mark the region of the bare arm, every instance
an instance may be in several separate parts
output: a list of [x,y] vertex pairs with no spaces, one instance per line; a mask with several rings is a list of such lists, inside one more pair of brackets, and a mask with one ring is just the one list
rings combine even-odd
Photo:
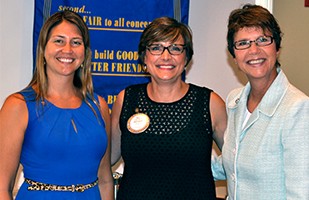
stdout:
[[212,92],[210,98],[210,109],[212,121],[213,132],[213,137],[216,143],[220,150],[222,150],[222,148],[224,141],[224,134],[227,124],[227,116],[225,104],[221,97],[217,94],[214,92]]
[[115,102],[113,106],[112,113],[111,123],[112,141],[112,156],[111,161],[112,159],[112,165],[113,165],[120,159],[121,155],[121,132],[119,124],[119,120],[123,102],[124,97],[124,93],[125,91],[124,90],[119,93]]
[[101,97],[99,97],[100,104],[101,108],[101,114],[104,120],[106,128],[106,131],[108,139],[108,145],[105,154],[102,159],[100,163],[98,174],[99,184],[100,193],[103,200],[113,200],[114,198],[114,183],[112,175],[111,167],[110,146],[111,146],[110,139],[110,118],[109,109],[107,104],[105,100]]
[[13,199],[12,194],[13,189],[18,168],[19,167],[20,157],[25,132],[28,122],[28,113],[26,103],[23,98],[20,94],[13,94],[8,97],[4,103],[1,109],[0,114],[0,174],[0,199],[3,200]]

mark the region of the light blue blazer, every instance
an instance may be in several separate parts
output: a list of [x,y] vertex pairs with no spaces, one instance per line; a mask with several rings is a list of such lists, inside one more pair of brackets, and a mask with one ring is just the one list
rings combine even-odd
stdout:
[[309,97],[290,84],[282,70],[278,68],[278,75],[257,107],[251,115],[243,129],[242,126],[244,120],[248,95],[250,91],[250,86],[249,82],[244,88],[234,90],[229,94],[226,102],[228,115],[228,124],[225,136],[222,154],[224,168],[228,185],[228,199],[239,200],[309,200]]

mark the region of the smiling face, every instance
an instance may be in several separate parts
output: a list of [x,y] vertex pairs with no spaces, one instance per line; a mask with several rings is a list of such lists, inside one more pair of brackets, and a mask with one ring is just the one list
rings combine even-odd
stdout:
[[[276,61],[279,53],[280,52],[276,50],[276,46],[274,42],[267,46],[258,46],[253,42],[252,42],[250,47],[244,50],[240,50],[234,49],[235,53],[235,57],[234,59],[238,66],[246,75],[250,81],[257,80],[264,80],[270,83],[274,80],[277,74],[276,69]],[[245,27],[236,32],[234,37],[234,41],[248,40],[253,41],[266,34],[267,36],[271,36],[270,34],[264,33],[262,29],[253,27]]]
[[[149,50],[146,50],[145,58],[144,63],[146,64],[148,72],[149,72],[152,78],[152,80],[159,81],[172,81],[181,80],[181,75],[184,70],[184,69],[186,62],[186,50],[185,50],[179,55],[171,55],[166,48],[163,53],[160,55],[152,55]],[[161,45],[165,47],[167,47],[173,44],[179,44],[183,45],[184,41],[182,37],[179,37],[176,41],[172,42],[156,42],[151,45]]]
[[45,47],[44,57],[46,62],[46,71],[48,76],[55,75],[62,75],[66,76],[70,75],[74,75],[74,72],[80,67],[84,60],[85,54],[85,49],[82,37],[80,32],[76,25],[64,20],[63,22],[53,28],[50,33],[49,38]]

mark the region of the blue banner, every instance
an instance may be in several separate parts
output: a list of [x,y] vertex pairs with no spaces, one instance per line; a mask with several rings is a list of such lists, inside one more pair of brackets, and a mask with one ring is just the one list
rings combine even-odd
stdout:
[[35,56],[37,41],[41,27],[44,22],[49,16],[58,11],[71,10],[81,15],[89,28],[92,53],[92,72],[95,92],[104,97],[111,108],[117,94],[128,85],[147,82],[150,80],[148,75],[142,71],[142,67],[138,62],[138,58],[137,49],[140,36],[145,27],[154,19],[158,17],[165,16],[172,17],[184,23],[188,24],[189,7],[189,0],[86,0],[53,0],[35,0],[35,14],[33,39],[34,43],[33,47]]

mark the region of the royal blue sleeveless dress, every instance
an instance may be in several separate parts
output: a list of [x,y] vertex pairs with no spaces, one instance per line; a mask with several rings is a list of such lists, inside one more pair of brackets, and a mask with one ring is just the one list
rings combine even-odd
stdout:
[[[23,167],[24,173],[24,177],[35,181],[50,184],[59,185],[86,184],[94,182],[97,178],[97,174],[100,162],[105,153],[107,146],[107,137],[105,129],[105,124],[96,105],[90,99],[89,101],[97,114],[97,117],[90,107],[83,101],[81,106],[75,109],[66,109],[60,108],[47,101],[39,104],[35,101],[35,93],[32,88],[28,88],[20,92],[24,96],[27,105],[29,117],[28,125],[25,134],[20,161]],[[67,199],[72,200],[76,199],[89,200],[101,199],[98,187],[98,185],[83,192],[57,191],[30,191],[26,188],[30,185],[24,181],[19,190],[16,199],[19,200],[62,200]],[[98,101],[98,95],[94,96]]]

